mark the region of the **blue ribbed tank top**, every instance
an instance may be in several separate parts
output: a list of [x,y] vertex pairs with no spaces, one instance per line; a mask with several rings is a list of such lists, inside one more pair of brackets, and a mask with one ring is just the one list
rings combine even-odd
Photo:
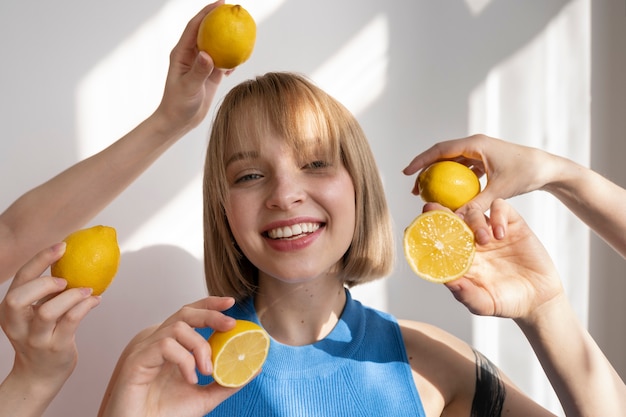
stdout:
[[[310,417],[347,416],[424,417],[425,413],[412,376],[399,326],[394,316],[361,305],[346,289],[347,301],[339,322],[326,338],[311,345],[293,346],[282,344],[272,339],[268,356],[261,373],[240,391],[228,399],[207,416],[261,416]],[[232,317],[260,323],[255,311],[252,298],[234,306],[225,313]],[[209,384],[213,378],[198,374],[200,385]],[[213,332],[209,328],[196,330],[206,338]]]

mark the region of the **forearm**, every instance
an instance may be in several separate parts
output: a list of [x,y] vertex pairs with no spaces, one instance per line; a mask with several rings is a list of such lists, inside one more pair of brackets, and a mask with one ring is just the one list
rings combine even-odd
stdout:
[[568,417],[575,416],[622,416],[626,406],[626,386],[587,331],[581,325],[565,296],[561,295],[535,311],[532,318],[516,321],[531,344],[555,390]]
[[34,381],[30,379],[21,378],[12,372],[7,377],[0,385],[0,416],[25,417],[37,417],[42,416],[46,409],[62,387],[66,380],[48,383],[39,383],[42,381]]
[[597,173],[589,169],[564,158],[556,157],[556,164],[555,177],[542,188],[554,195],[603,239],[625,258],[626,256],[626,217],[620,208],[626,206],[626,190]]
[[54,243],[85,224],[115,198],[175,142],[186,133],[188,129],[172,130],[161,116],[155,113],[122,138],[97,154],[76,164],[45,183],[26,193],[12,204],[0,217],[0,234],[2,234],[2,249],[0,256],[0,282],[10,278],[18,268],[44,246]]

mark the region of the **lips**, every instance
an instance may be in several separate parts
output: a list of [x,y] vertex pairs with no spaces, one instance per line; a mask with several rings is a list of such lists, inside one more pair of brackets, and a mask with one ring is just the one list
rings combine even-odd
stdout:
[[271,239],[295,239],[312,233],[316,231],[321,227],[320,223],[306,222],[285,226],[271,229],[267,231],[267,236]]

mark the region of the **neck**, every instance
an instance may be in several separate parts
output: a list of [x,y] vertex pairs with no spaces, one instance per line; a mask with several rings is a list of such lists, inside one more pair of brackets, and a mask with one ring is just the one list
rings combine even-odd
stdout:
[[255,298],[255,308],[262,325],[274,339],[287,345],[300,346],[314,343],[321,340],[329,334],[337,323],[345,305],[346,297],[343,285],[335,276],[325,280],[317,280],[305,283],[287,283],[271,278],[259,279],[259,289]]

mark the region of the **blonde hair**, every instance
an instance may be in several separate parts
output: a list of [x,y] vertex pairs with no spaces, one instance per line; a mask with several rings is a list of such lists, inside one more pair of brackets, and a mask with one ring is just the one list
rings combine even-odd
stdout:
[[394,259],[393,237],[390,216],[377,166],[365,135],[354,116],[340,103],[301,75],[285,72],[273,72],[244,82],[233,88],[225,97],[215,117],[207,150],[203,183],[205,255],[205,277],[209,294],[235,297],[238,301],[255,293],[258,270],[239,250],[230,230],[224,209],[228,194],[225,166],[227,145],[233,141],[242,141],[260,137],[260,133],[271,132],[280,135],[300,152],[303,138],[307,135],[302,131],[313,115],[318,139],[325,147],[331,161],[341,160],[351,177],[355,191],[356,225],[351,245],[342,258],[341,273],[345,285],[352,286],[390,274]]

